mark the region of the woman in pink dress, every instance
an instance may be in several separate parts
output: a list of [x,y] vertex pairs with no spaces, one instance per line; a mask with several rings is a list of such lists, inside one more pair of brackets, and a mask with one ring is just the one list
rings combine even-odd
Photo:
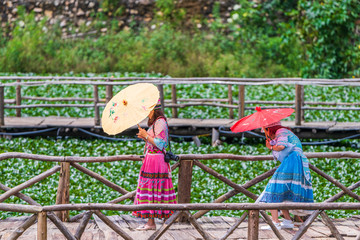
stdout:
[[[145,155],[140,171],[134,204],[177,204],[176,196],[171,177],[170,165],[164,161],[164,152],[168,144],[168,128],[167,121],[161,108],[160,100],[153,110],[148,115],[149,118],[148,123],[149,129],[147,130],[140,128],[137,137],[146,141],[145,146]],[[142,210],[133,212],[134,216],[148,219],[148,222],[143,226],[136,229],[138,230],[156,230],[155,218],[166,219],[172,215],[173,211],[167,210]]]

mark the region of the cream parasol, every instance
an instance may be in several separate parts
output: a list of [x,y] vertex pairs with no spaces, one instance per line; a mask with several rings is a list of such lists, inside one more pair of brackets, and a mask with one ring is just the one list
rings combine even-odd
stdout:
[[113,97],[107,104],[103,112],[101,121],[104,132],[110,135],[114,135],[120,133],[125,130],[139,123],[146,118],[151,111],[155,106],[158,101],[159,97],[159,92],[156,86],[152,84],[148,83],[141,83],[137,84],[131,85],[122,90]]

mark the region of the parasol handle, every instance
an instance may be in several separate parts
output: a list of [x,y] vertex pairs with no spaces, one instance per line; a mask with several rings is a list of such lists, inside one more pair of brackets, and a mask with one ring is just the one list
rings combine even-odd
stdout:
[[266,138],[266,140],[269,140],[268,131],[264,126],[263,128]]

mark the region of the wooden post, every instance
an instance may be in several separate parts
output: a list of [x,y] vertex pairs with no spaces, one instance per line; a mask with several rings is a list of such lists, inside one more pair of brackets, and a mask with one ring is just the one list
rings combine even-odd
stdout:
[[245,86],[243,85],[239,85],[239,119],[243,118],[245,115]]
[[164,113],[164,97],[163,84],[160,84],[157,86],[160,94],[161,106],[162,106],[161,109]]
[[258,240],[259,230],[259,210],[251,210],[249,211],[248,224],[248,238],[246,239],[253,240]]
[[[60,163],[61,168],[60,173],[59,183],[58,187],[56,200],[56,204],[68,204],[69,202],[69,197],[70,177],[70,163],[68,162],[64,162]],[[56,216],[60,218],[63,221],[68,221],[69,217],[69,212],[70,211],[67,210],[63,211],[55,212]]]
[[94,85],[94,105],[95,117],[94,121],[95,125],[96,126],[100,125],[100,116],[99,107],[97,105],[99,102],[98,90],[98,86],[96,85]]
[[[16,104],[17,106],[21,105],[21,86],[19,85],[17,86],[16,87]],[[16,117],[21,117],[21,108],[17,108],[16,111]],[[17,82],[21,82],[20,78],[19,80],[18,78]]]
[[[176,85],[174,84],[171,85],[172,97],[172,102],[173,104],[177,104],[177,100]],[[177,107],[173,107],[172,110],[172,116],[173,118],[177,118],[178,116]]]
[[[111,85],[106,85],[106,103],[107,103],[112,99],[113,95],[113,86]],[[109,79],[105,80],[108,82],[111,82],[111,80]]]
[[[228,85],[228,104],[232,105],[233,104],[232,93],[232,85]],[[230,108],[229,111],[229,117],[230,119],[234,119],[234,112],[232,108]]]
[[0,126],[1,126],[5,125],[4,116],[4,110],[5,106],[4,102],[5,104],[4,97],[5,97],[4,94],[4,87],[2,86],[0,86]]
[[46,240],[47,238],[47,219],[46,212],[42,212],[38,213],[37,233],[37,240]]
[[300,85],[295,85],[295,125],[300,126],[301,124],[302,104],[303,106],[302,89],[303,87]]
[[301,93],[302,103],[301,107],[302,105],[301,116],[301,121],[305,121],[304,115],[304,111],[303,108],[305,104],[305,100],[304,87],[305,86],[301,85]]
[[219,141],[220,134],[218,130],[214,128],[212,128],[212,142],[211,142],[213,147],[215,147],[219,145],[219,143],[220,139]]
[[[181,161],[180,162],[179,172],[178,185],[178,203],[190,203],[191,201],[191,188],[192,178],[193,164],[193,160],[183,160]],[[182,216],[183,217],[180,217],[180,221],[183,222],[187,220],[188,219]]]

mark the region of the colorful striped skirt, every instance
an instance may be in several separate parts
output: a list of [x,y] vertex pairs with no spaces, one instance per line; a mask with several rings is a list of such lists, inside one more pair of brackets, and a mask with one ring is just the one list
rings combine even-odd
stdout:
[[287,158],[285,158],[273,175],[266,187],[264,192],[259,202],[275,203],[286,202],[313,202],[313,191],[310,177],[308,181],[305,176],[303,162],[302,158],[306,158],[303,154],[297,151],[293,151],[293,152],[289,154]]
[[[169,164],[164,161],[164,156],[162,153],[152,154],[147,153],[145,156],[140,172],[136,194],[134,204],[177,204],[176,196],[171,177],[169,170]],[[137,217],[146,218],[153,218],[166,219],[170,217],[174,212],[170,210],[142,210],[140,211],[134,211],[132,215]]]

